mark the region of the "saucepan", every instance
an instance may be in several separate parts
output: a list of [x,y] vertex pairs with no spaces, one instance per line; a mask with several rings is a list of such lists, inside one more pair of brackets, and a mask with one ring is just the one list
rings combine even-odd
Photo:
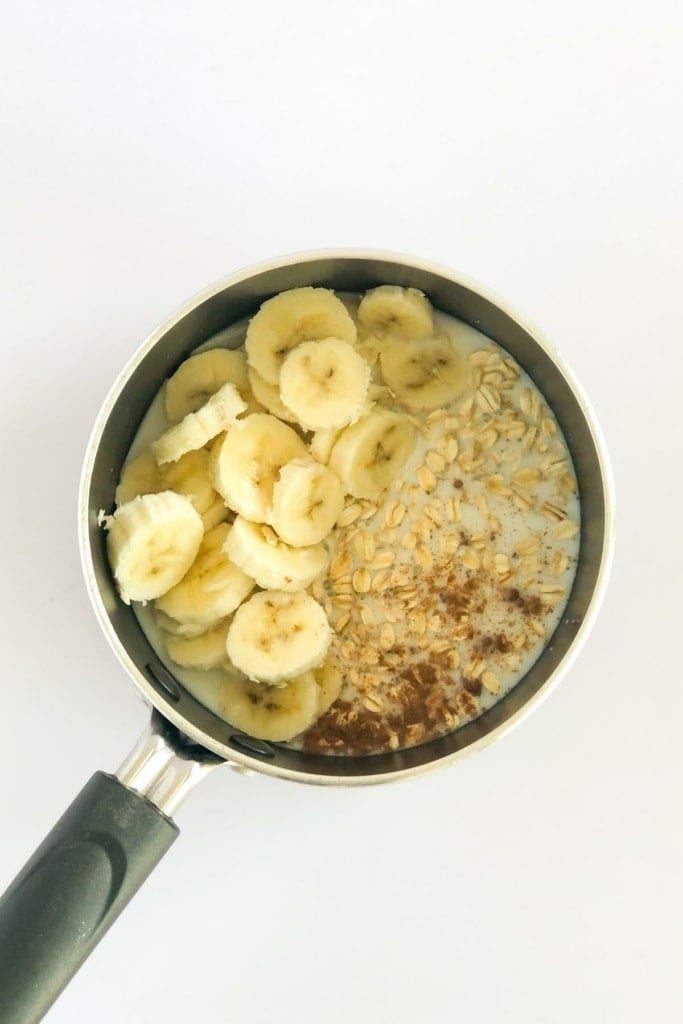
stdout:
[[[329,786],[358,786],[413,778],[448,765],[492,742],[514,727],[549,694],[574,660],[594,621],[605,587],[612,551],[612,499],[608,462],[598,426],[586,400],[560,355],[518,316],[482,290],[449,271],[409,257],[366,251],[329,251],[281,258],[237,273],[201,293],[155,330],[130,360],[114,384],[98,416],[86,453],[80,495],[79,522],[81,553],[86,584],[99,624],[126,672],[152,710],[150,726],[115,774],[95,773],[0,900],[0,1018],[4,1024],[31,1024],[42,1016],[179,834],[173,816],[181,800],[208,771],[226,763],[245,775],[258,771],[280,779]],[[580,491],[581,543],[576,577],[564,614],[537,661],[518,684],[490,710],[445,737],[404,750],[364,757],[314,756],[244,735],[200,704],[157,657],[130,607],[119,600],[108,564],[99,513],[112,511],[120,471],[141,420],[162,383],[194,348],[233,323],[254,313],[266,298],[285,290],[310,284],[355,293],[385,283],[417,288],[427,294],[433,306],[470,324],[506,349],[532,377],[554,412],[570,448]]]

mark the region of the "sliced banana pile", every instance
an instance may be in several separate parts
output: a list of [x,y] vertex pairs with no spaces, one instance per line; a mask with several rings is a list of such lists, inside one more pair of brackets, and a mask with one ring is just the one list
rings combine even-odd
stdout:
[[220,707],[228,722],[257,738],[286,741],[306,730],[340,696],[345,674],[325,612],[306,589],[325,574],[334,542],[334,532],[346,495],[378,501],[409,460],[417,442],[412,413],[438,407],[458,397],[466,385],[466,364],[449,335],[434,332],[432,305],[420,291],[396,286],[380,286],[366,293],[359,302],[341,301],[330,289],[309,287],[285,291],[264,302],[248,326],[243,350],[212,349],[190,356],[165,383],[166,432],[126,463],[116,490],[116,512],[103,518],[111,567],[123,602],[152,602],[169,658],[182,668],[224,670]]

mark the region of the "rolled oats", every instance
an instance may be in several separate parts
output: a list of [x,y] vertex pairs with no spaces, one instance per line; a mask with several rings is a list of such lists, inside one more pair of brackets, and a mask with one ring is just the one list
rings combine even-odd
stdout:
[[423,465],[418,470],[417,475],[420,486],[425,492],[430,493],[435,489],[437,481],[435,476],[431,469],[427,465]]
[[389,528],[399,527],[403,521],[406,511],[406,505],[399,501],[392,501],[387,507],[385,514],[385,525]]
[[481,562],[479,556],[472,548],[468,548],[464,552],[461,559],[463,565],[467,568],[473,571],[478,571],[481,567]]
[[555,527],[553,532],[555,538],[565,540],[574,538],[578,533],[580,528],[577,522],[570,520],[566,520]]
[[429,450],[425,457],[425,461],[428,468],[435,474],[440,474],[446,469],[446,462],[443,456],[438,452],[434,450]]
[[433,557],[429,548],[424,544],[418,544],[415,550],[415,556],[419,564],[425,571],[429,571],[433,566]]
[[482,683],[489,693],[495,695],[500,692],[501,685],[498,677],[493,671],[488,670],[482,672],[481,677]]
[[378,552],[368,565],[368,568],[372,570],[386,569],[393,565],[395,558],[394,552],[390,550]]
[[394,630],[391,624],[386,622],[381,626],[379,639],[380,641],[380,645],[384,651],[390,650],[394,645],[396,641],[396,638]]
[[337,526],[341,527],[345,527],[350,525],[359,519],[362,511],[361,506],[356,503],[352,503],[344,508],[340,514],[337,521]]
[[364,626],[370,629],[377,625],[377,618],[370,605],[362,604],[360,610],[360,617]]
[[352,579],[353,589],[359,594],[367,593],[370,589],[372,581],[371,573],[364,567],[354,571]]

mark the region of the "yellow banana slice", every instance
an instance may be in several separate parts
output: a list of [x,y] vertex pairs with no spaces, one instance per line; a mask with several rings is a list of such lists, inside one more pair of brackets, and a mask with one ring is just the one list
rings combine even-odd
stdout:
[[375,499],[391,484],[409,459],[415,447],[416,434],[412,425],[404,415],[386,410],[375,410],[354,424],[344,429],[333,447],[328,466],[339,476],[349,493],[355,497]]
[[204,670],[208,670],[222,664],[226,659],[226,641],[231,619],[226,619],[217,626],[194,637],[185,637],[169,634],[165,636],[164,641],[169,658],[180,666]]
[[297,418],[293,412],[285,406],[281,398],[279,388],[275,385],[270,384],[263,379],[257,371],[249,366],[249,381],[254,399],[270,413],[281,420],[292,423],[298,423]]
[[381,351],[380,362],[383,378],[399,403],[412,410],[434,409],[448,404],[460,396],[465,389],[467,382],[467,362],[453,340],[445,333],[438,333],[422,340],[410,341],[395,341]]
[[115,493],[115,500],[117,505],[123,505],[139,495],[157,493],[169,489],[163,474],[151,450],[147,448],[141,452],[124,466],[120,480]]
[[321,430],[315,432],[312,437],[309,444],[309,451],[311,456],[318,462],[327,466],[334,445],[341,434],[341,430]]
[[226,555],[262,588],[291,592],[303,590],[326,568],[328,560],[327,552],[321,544],[303,547],[294,547],[287,544],[267,525],[252,522],[241,516],[237,516],[225,543]]
[[153,611],[155,621],[157,625],[162,631],[175,637],[188,638],[193,638],[198,636],[206,631],[204,626],[200,624],[186,623],[178,621],[155,607]]
[[287,354],[282,363],[280,378],[281,397],[286,407],[290,408],[303,426],[310,430],[341,428],[357,419],[363,413],[370,380],[370,367],[350,343],[332,337],[320,340],[304,342]]
[[378,337],[361,325],[358,332],[358,337],[356,345],[356,349],[366,362],[371,370],[371,374],[373,381],[378,377],[378,361],[380,353],[384,343],[383,339]]
[[163,474],[167,487],[190,498],[194,506],[202,518],[205,531],[226,520],[229,511],[223,500],[213,487],[209,478],[209,453],[203,448],[188,452],[175,462],[166,464],[163,468]]
[[273,488],[282,467],[291,460],[306,455],[306,447],[300,436],[290,427],[271,415],[256,413],[248,416],[226,433],[225,437],[212,449],[210,461],[210,476],[214,487],[231,509],[256,522],[266,522],[271,511]]
[[246,355],[243,350],[231,350],[218,348],[199,353],[190,357],[182,363],[173,375],[167,380],[165,392],[165,409],[169,423],[174,424],[180,422],[185,416],[198,410],[227,383],[232,383],[245,399],[249,390]]
[[433,330],[433,311],[431,305],[425,295],[416,289],[390,285],[384,285],[367,292],[360,303],[358,311],[359,321],[367,331],[381,339],[388,336],[409,340],[427,337]]
[[343,484],[335,473],[309,456],[293,460],[283,467],[273,490],[273,501],[270,524],[282,540],[295,547],[304,547],[317,544],[330,532],[343,508],[345,493]]
[[[330,627],[322,607],[304,591],[289,593],[274,590],[256,593],[236,611],[227,637],[227,653],[230,661],[251,679],[275,685],[282,684],[316,667],[324,661],[330,641]],[[314,701],[317,710],[318,699],[316,691]]]
[[274,742],[282,742],[292,739],[311,725],[318,713],[318,687],[312,672],[307,672],[289,681],[285,686],[275,686],[236,677],[226,679],[219,690],[219,713],[236,728],[253,737]]
[[323,288],[304,287],[283,292],[264,302],[250,322],[245,339],[245,347],[249,365],[254,368],[267,383],[278,386],[282,361],[289,351],[305,341],[334,337],[353,343],[356,337],[356,327],[344,305],[331,290]]
[[228,518],[229,511],[223,500],[213,487],[208,476],[209,453],[203,449],[188,452],[178,460],[159,467],[151,449],[145,449],[125,466],[116,493],[116,504],[121,505],[139,495],[169,490],[189,497],[202,519],[205,531]]
[[176,461],[189,451],[201,448],[222,432],[235,425],[238,416],[247,409],[247,405],[233,384],[227,383],[198,410],[185,416],[183,420],[171,428],[150,446],[160,466],[165,463]]
[[128,604],[132,601],[148,601],[159,597],[172,588],[181,580],[193,562],[202,540],[203,528],[201,519],[188,498],[168,490],[161,493],[141,495],[120,506],[111,517],[106,517],[103,521],[107,531],[107,545],[109,561],[123,601]]
[[324,714],[340,696],[344,681],[344,674],[341,656],[335,637],[333,636],[327,656],[322,665],[312,670],[319,689],[318,698],[318,707],[317,716]]
[[223,548],[232,528],[226,523],[222,523],[205,533],[195,559],[182,579],[157,600],[156,608],[177,621],[202,625],[207,630],[233,612],[253,589],[254,581],[230,560]]

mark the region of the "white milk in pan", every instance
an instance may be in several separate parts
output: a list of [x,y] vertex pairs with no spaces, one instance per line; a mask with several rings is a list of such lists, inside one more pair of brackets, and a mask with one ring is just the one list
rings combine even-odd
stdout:
[[[338,658],[346,677],[340,697],[320,719],[288,745],[316,754],[363,755],[409,747],[449,733],[496,703],[522,678],[544,648],[563,613],[575,573],[580,539],[579,501],[572,464],[558,425],[535,385],[508,354],[475,329],[437,311],[434,325],[456,337],[470,364],[470,387],[452,406],[412,417],[420,438],[410,462],[379,503],[348,497],[337,528],[326,540],[331,555],[328,571],[308,589],[324,607],[333,629],[332,653]],[[203,671],[180,668],[170,660],[151,606],[135,606],[136,614],[156,653],[185,688],[215,713],[222,715],[221,692],[230,668]],[[162,389],[145,417],[131,450],[133,456],[166,430]],[[246,320],[215,336],[201,348],[232,346],[244,339]]]

